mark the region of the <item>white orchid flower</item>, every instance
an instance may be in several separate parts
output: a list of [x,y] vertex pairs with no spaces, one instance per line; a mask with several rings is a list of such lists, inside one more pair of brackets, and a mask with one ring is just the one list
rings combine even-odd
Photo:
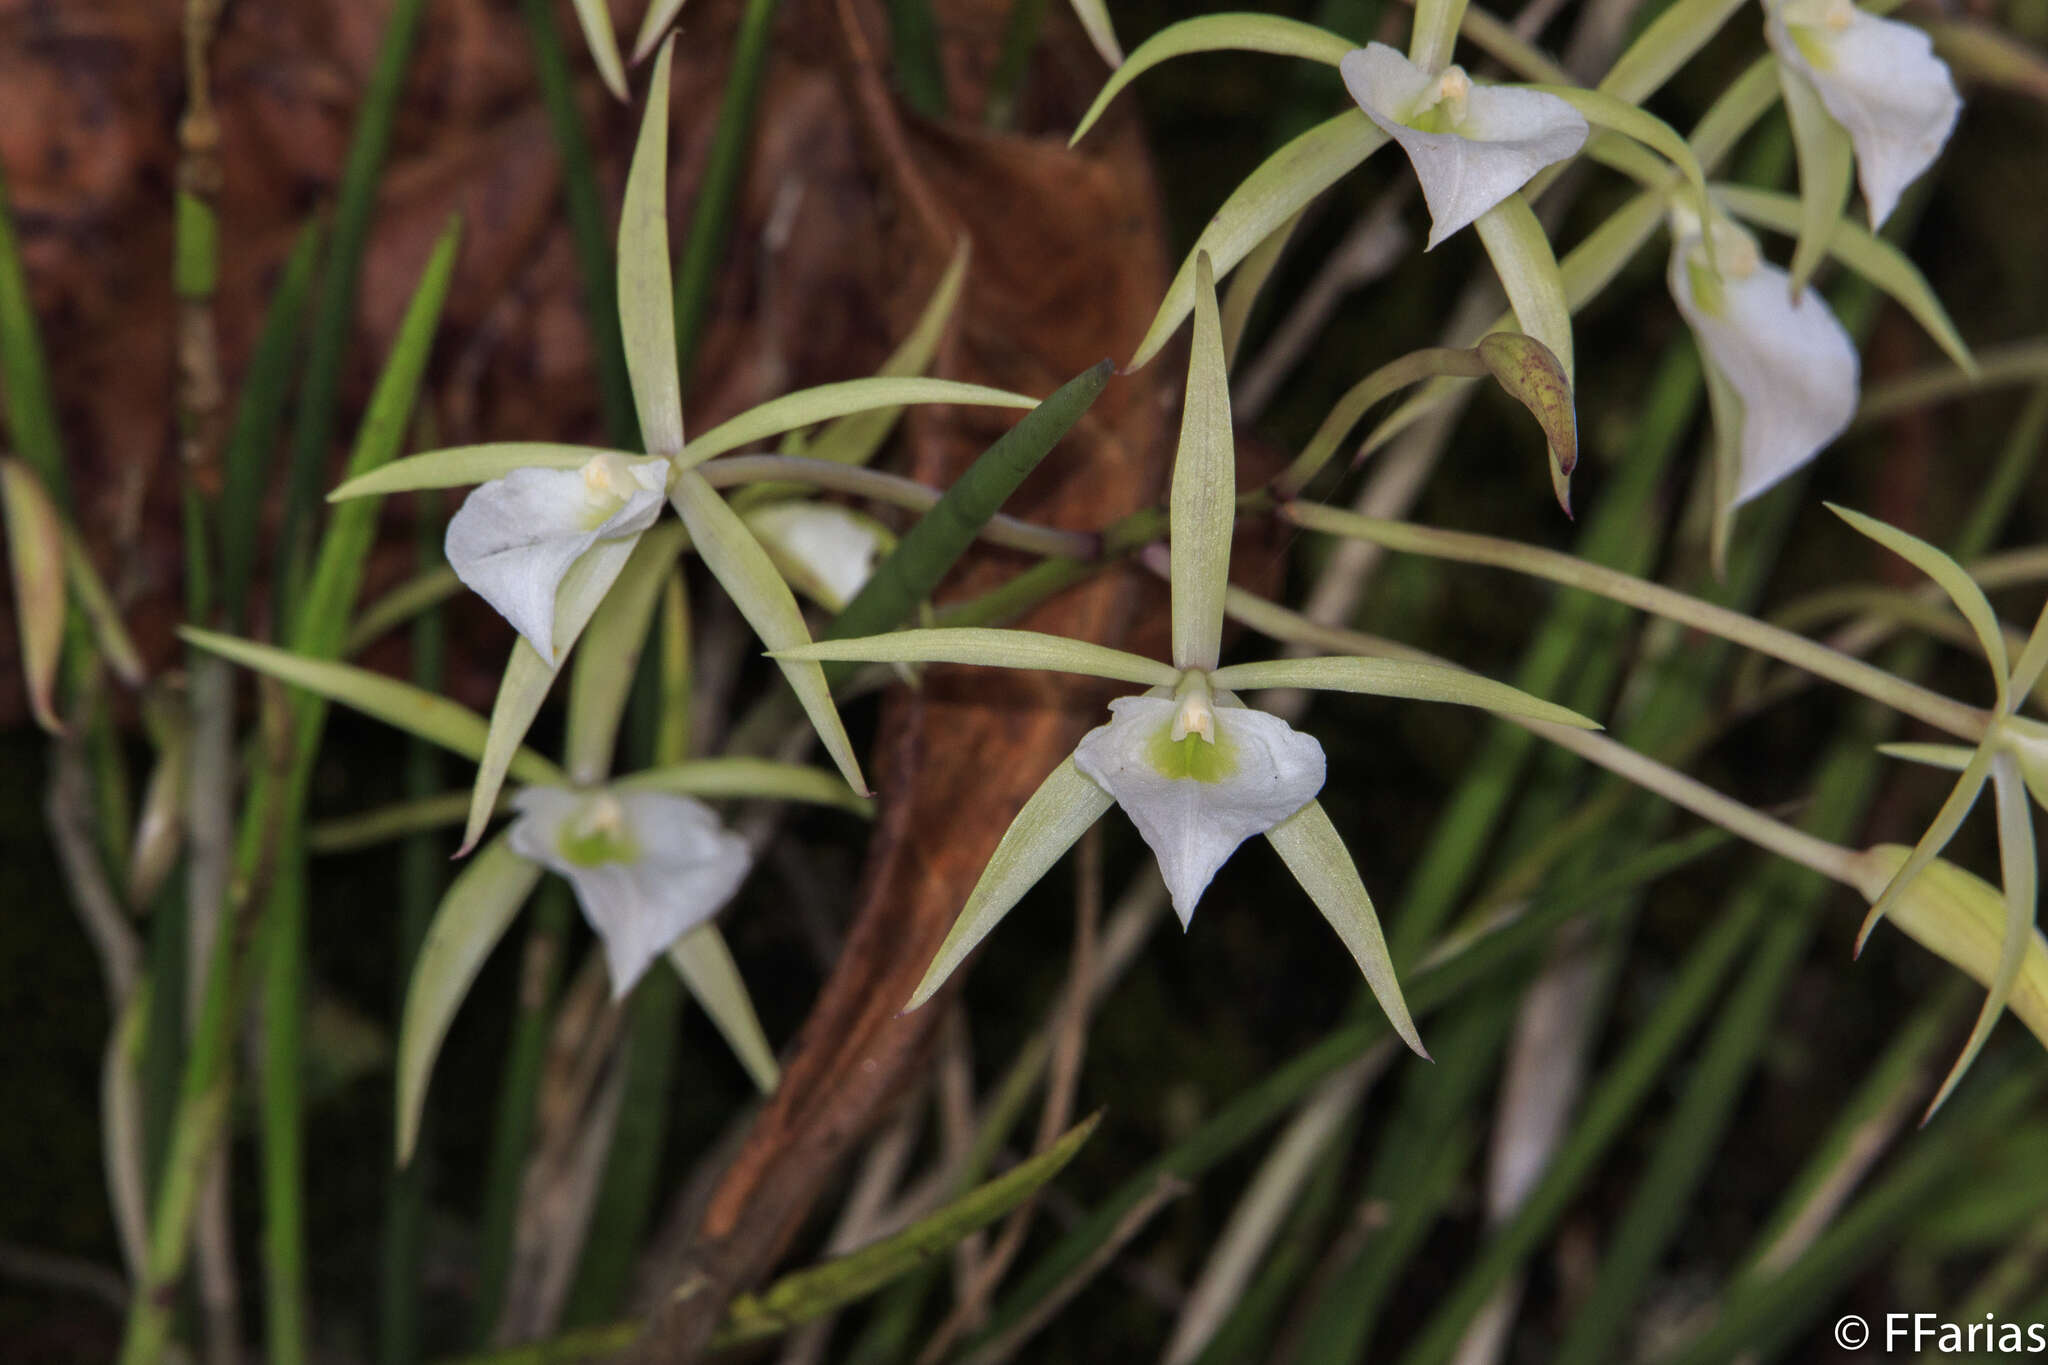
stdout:
[[787,499],[743,513],[744,520],[788,583],[829,611],[840,612],[858,593],[896,541],[887,528],[871,516],[837,504]]
[[1184,926],[1220,867],[1245,839],[1263,833],[1345,943],[1399,1035],[1421,1053],[1372,903],[1341,836],[1315,799],[1326,775],[1322,746],[1277,717],[1245,708],[1233,689],[1304,687],[1461,702],[1581,726],[1592,725],[1574,713],[1451,668],[1382,659],[1313,658],[1218,666],[1236,504],[1235,461],[1220,322],[1210,258],[1197,254],[1193,349],[1169,505],[1173,642],[1171,663],[1088,643],[1019,630],[925,629],[777,650],[777,658],[970,665],[1061,670],[1136,684],[1148,692],[1111,702],[1112,720],[1088,733],[1026,803],[999,844],[908,1007],[922,1005],[1022,896],[1113,803],[1122,807],[1155,853]]
[[1912,25],[1871,15],[1848,0],[1766,0],[1766,35],[1780,62],[1781,79],[1807,82],[1829,114],[1849,135],[1872,228],[1887,220],[1903,190],[1927,169],[1943,149],[1959,115],[1961,102],[1946,64],[1934,54],[1929,35]]
[[1735,469],[1726,486],[1729,509],[1756,497],[1802,466],[1847,426],[1858,401],[1858,360],[1853,343],[1817,293],[1807,288],[1792,298],[1788,274],[1762,259],[1754,238],[1723,219],[1713,223],[1715,252],[1706,251],[1705,230],[1696,216],[1675,210],[1668,284],[1677,305],[1695,335],[1710,375],[1716,425],[1734,433]]
[[1427,251],[1513,194],[1540,171],[1577,153],[1589,134],[1588,121],[1564,99],[1542,92],[1475,85],[1457,65],[1433,74],[1386,44],[1374,43],[1346,54],[1338,67],[1349,92],[1368,116],[1403,148],[1417,174],[1432,220]]
[[752,858],[745,840],[724,828],[710,808],[693,798],[663,791],[579,791],[555,787],[525,787],[512,798],[517,815],[508,832],[512,851],[567,878],[588,922],[603,944],[615,1000],[625,996],[654,959],[687,932],[710,920],[734,895],[750,870]]
[[669,462],[662,458],[635,459],[620,453],[603,452],[592,455],[580,469],[519,468],[475,488],[449,522],[444,543],[448,563],[461,581],[488,602],[550,663],[555,662],[555,612],[557,592],[573,564],[601,541],[634,541],[657,520],[663,505]]

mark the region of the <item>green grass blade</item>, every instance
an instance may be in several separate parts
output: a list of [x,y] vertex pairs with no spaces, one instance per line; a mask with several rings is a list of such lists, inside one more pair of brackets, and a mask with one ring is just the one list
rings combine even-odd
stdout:
[[407,992],[398,1048],[395,1149],[400,1165],[413,1157],[430,1076],[450,1023],[485,961],[540,878],[543,869],[514,853],[502,834],[470,860],[448,889],[426,935]]
[[[300,389],[278,546],[286,557],[293,555],[312,518],[335,430],[343,365],[355,318],[357,287],[375,206],[376,190],[424,7],[424,0],[396,0],[391,6],[342,170],[312,318],[303,384]],[[287,585],[300,582],[296,571],[278,575]]]
[[0,416],[10,449],[33,469],[59,508],[70,506],[70,488],[53,393],[39,331],[31,306],[25,271],[8,204],[4,175],[0,175]]
[[734,1300],[714,1343],[714,1349],[772,1337],[870,1294],[1011,1211],[1057,1175],[1088,1140],[1101,1118],[1099,1113],[1068,1130],[1049,1148],[891,1237],[834,1260],[782,1278],[757,1295],[744,1295]]
[[746,0],[728,67],[728,82],[697,195],[682,259],[674,280],[674,310],[680,387],[687,390],[711,304],[713,284],[724,261],[724,248],[736,211],[739,189],[750,143],[778,0]]
[[937,23],[930,0],[887,0],[886,6],[891,42],[891,64],[897,87],[909,107],[926,119],[943,120],[950,110],[943,67],[940,57]]
[[223,482],[218,509],[222,602],[229,626],[238,627],[245,617],[247,599],[255,568],[262,499],[282,428],[324,233],[316,220],[300,230],[278,280],[245,374],[223,450]]

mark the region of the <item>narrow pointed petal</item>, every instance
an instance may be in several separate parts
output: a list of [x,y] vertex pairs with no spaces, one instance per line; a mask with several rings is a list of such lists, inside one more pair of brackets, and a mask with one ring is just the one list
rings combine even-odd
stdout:
[[2031,812],[2018,766],[2010,754],[2000,753],[1993,761],[1991,772],[1998,818],[2005,919],[1996,966],[1988,986],[1988,993],[1970,1036],[1926,1113],[1930,1117],[1943,1104],[1978,1055],[2012,996],[2035,931],[2038,874]]
[[606,86],[616,98],[625,101],[628,97],[622,58],[611,20],[607,0],[572,0],[574,10],[596,67]]
[[1576,154],[1590,131],[1584,117],[1558,97],[1534,91],[1484,87],[1470,88],[1464,113],[1450,131],[1423,131],[1408,122],[1429,98],[1439,80],[1386,44],[1374,43],[1345,55],[1339,67],[1347,88],[1364,112],[1405,150],[1415,170],[1431,214],[1432,227],[1425,249],[1430,249],[1523,186],[1542,169]]
[[1110,702],[1113,720],[1084,736],[1074,753],[1076,767],[1114,797],[1155,853],[1184,927],[1214,874],[1245,839],[1267,831],[1302,808],[1322,787],[1326,768],[1321,746],[1277,717],[1255,710],[1226,708],[1215,712],[1213,743],[1192,735],[1177,742],[1171,736],[1181,703],[1164,697],[1126,697]]
[[615,1000],[628,993],[646,967],[679,937],[709,920],[734,894],[752,866],[747,842],[723,827],[709,808],[691,798],[653,791],[583,793],[560,788],[529,787],[513,798],[519,816],[508,831],[512,850],[567,878],[592,928],[603,942]]
[[[555,622],[557,592],[573,564],[600,541],[631,539],[654,523],[661,509],[660,461],[629,461],[607,456],[624,470],[625,489],[593,488],[590,472],[523,468],[475,489],[449,521],[444,544],[449,564],[459,578],[500,612],[547,662],[556,659]],[[604,469],[596,460],[588,468]]]
[[1312,801],[1291,818],[1268,831],[1266,837],[1348,948],[1397,1034],[1417,1054],[1428,1057],[1405,1002],[1375,909],[1341,837],[1319,803]]
[[779,1067],[744,982],[716,923],[707,923],[680,936],[667,950],[668,960],[762,1093],[772,1092],[779,1083]]
[[791,587],[836,614],[861,590],[895,539],[877,520],[846,507],[807,500],[790,500],[770,504],[744,514],[743,518]]
[[1937,159],[1959,116],[1961,102],[1946,64],[1935,55],[1928,35],[1912,25],[1872,15],[1844,4],[1829,6],[1826,20],[1812,24],[1788,23],[1788,7],[1768,8],[1767,34],[1780,60],[1811,82],[1829,113],[1846,129],[1854,147],[1859,180],[1873,228],[1890,216],[1901,193]]
[[642,61],[667,34],[682,9],[685,0],[652,0],[645,13],[632,50],[632,61],[637,64]]
[[2007,708],[2016,712],[2040,680],[2044,669],[2048,669],[2048,603],[2044,605],[2012,668],[2006,686]]
[[407,991],[398,1041],[396,1149],[399,1165],[409,1162],[416,1143],[430,1075],[451,1021],[479,971],[540,876],[541,868],[515,852],[502,837],[485,848],[448,887],[422,945]]
[[627,369],[644,447],[651,454],[674,455],[682,451],[684,434],[668,229],[666,180],[673,40],[663,44],[655,65],[623,198],[618,239],[617,293]]
[[1933,820],[1906,860],[1874,899],[1858,933],[1854,951],[1859,956],[1873,930],[1887,912],[1905,893],[1915,878],[1939,857],[1970,812],[1990,772],[1995,751],[1987,745],[1979,747]]
[[1453,667],[1406,660],[1337,656],[1277,660],[1229,666],[1211,673],[1212,686],[1238,691],[1279,687],[1342,691],[1480,707],[1499,714],[1530,718],[1581,729],[1598,730],[1602,726],[1570,709],[1543,700],[1511,686]]
[[1173,660],[1177,668],[1214,669],[1218,660],[1235,512],[1236,476],[1228,381],[1212,264],[1206,252],[1197,255],[1193,336],[1186,383],[1182,420],[1169,499]]
[[1958,772],[1967,768],[1976,750],[1960,745],[1910,743],[1888,743],[1877,746],[1877,751],[1883,755],[1901,760]]
[[1854,345],[1818,295],[1809,290],[1791,299],[1787,273],[1759,260],[1741,274],[1725,246],[1721,252],[1726,273],[1717,275],[1705,261],[1699,236],[1685,236],[1675,244],[1667,277],[1673,297],[1700,342],[1704,360],[1723,377],[1742,403],[1741,426],[1731,506],[1753,499],[1806,463],[1848,425],[1857,403],[1858,361]]
[[1079,770],[1071,756],[1054,769],[1019,812],[999,842],[955,922],[903,1011],[912,1011],[925,1004],[967,956],[1023,896],[1114,803],[1111,796]]
[[544,442],[495,442],[442,449],[396,460],[346,480],[327,495],[330,503],[398,492],[439,489],[486,483],[525,468],[580,470],[597,457],[611,454],[633,459],[633,454],[604,448]]
[[[797,603],[768,556],[738,516],[697,472],[686,470],[679,475],[670,495],[699,555],[730,596],[758,637],[772,650],[792,649],[811,642]],[[777,660],[826,749],[855,792],[869,792],[819,663],[793,659]]]
[[1061,671],[1150,686],[1172,687],[1179,679],[1180,671],[1157,660],[1085,641],[1033,631],[968,627],[944,627],[898,631],[881,635],[821,641],[774,651],[778,659],[841,662],[949,663],[978,666]]
[[1805,288],[1820,262],[1847,203],[1853,179],[1854,162],[1853,147],[1845,129],[1828,113],[1810,82],[1782,61],[1779,65],[1781,89],[1792,132],[1799,172],[1800,206],[1796,247],[1789,267],[1790,287],[1795,294]]
[[[1998,709],[2005,709],[2008,694],[2007,681],[2009,671],[2003,628],[1981,587],[1955,559],[1928,542],[1880,520],[1830,502],[1827,507],[1860,533],[1905,559],[1937,584],[1972,628],[1992,670],[1998,691]],[[2036,653],[2033,641],[2029,640],[2028,655]]]

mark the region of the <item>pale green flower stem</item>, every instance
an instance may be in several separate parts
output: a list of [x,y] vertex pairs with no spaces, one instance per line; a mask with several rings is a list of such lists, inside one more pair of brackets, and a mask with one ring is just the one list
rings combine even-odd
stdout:
[[1775,658],[1864,695],[1899,712],[1973,743],[1983,739],[1990,714],[1900,679],[1875,666],[1795,634],[1653,583],[1552,551],[1489,537],[1376,519],[1306,503],[1292,502],[1280,509],[1281,517],[1307,529],[1365,540],[1397,550],[1461,562],[1505,568],[1597,594],[1673,620]]

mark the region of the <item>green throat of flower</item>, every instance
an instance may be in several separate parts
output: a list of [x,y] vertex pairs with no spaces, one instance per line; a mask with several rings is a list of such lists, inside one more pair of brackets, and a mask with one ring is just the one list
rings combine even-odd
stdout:
[[594,798],[561,832],[559,846],[562,857],[578,866],[593,867],[607,863],[634,861],[639,851],[625,822],[623,809],[615,798],[605,795]]

